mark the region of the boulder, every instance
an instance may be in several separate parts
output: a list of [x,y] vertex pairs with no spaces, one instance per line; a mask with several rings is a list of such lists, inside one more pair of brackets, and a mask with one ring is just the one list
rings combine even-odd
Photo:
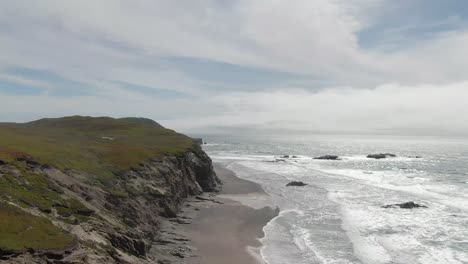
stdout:
[[307,184],[300,181],[293,181],[289,183],[285,186],[300,186],[298,187],[306,186]]
[[338,156],[334,155],[325,155],[323,156],[315,157],[312,159],[323,160],[341,160]]
[[377,154],[371,154],[367,155],[367,158],[380,159],[388,158],[389,157],[396,157],[396,155],[391,153],[381,153]]
[[426,208],[428,207],[424,205],[420,205],[415,203],[411,201],[407,202],[399,204],[393,204],[382,206],[382,208],[394,208],[398,207],[404,209],[422,208]]

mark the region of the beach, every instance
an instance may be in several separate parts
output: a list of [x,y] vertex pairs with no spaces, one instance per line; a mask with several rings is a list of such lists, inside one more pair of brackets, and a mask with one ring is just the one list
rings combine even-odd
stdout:
[[199,204],[196,211],[192,217],[191,224],[185,226],[185,234],[190,241],[190,246],[194,248],[192,257],[186,259],[187,263],[198,264],[237,264],[241,263],[246,264],[252,264],[263,263],[257,254],[262,244],[257,240],[264,236],[262,229],[268,222],[278,214],[278,211],[268,207],[257,209],[244,205],[237,201],[224,197],[235,196],[239,197],[244,196],[266,195],[261,186],[255,183],[238,178],[233,172],[224,168],[219,165],[215,165],[215,170],[218,176],[223,182],[223,189],[216,198],[216,202],[204,202]]

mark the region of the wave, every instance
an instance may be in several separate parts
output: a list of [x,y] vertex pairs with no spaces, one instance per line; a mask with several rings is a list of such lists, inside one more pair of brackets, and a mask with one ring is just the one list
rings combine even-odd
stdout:
[[[468,197],[465,184],[461,183],[457,185],[432,177],[429,171],[424,171],[408,164],[408,168],[400,169],[397,164],[384,161],[391,170],[383,170],[379,167],[366,166],[362,170],[348,166],[362,165],[353,161],[360,159],[365,160],[365,164],[377,164],[382,162],[361,157],[337,162],[314,160],[306,155],[296,159],[287,159],[283,162],[264,162],[263,155],[240,155],[230,161],[230,167],[242,178],[260,183],[284,210],[264,227],[265,236],[262,240],[261,256],[268,264],[289,263],[407,263],[464,263],[468,257],[462,247],[468,248],[467,238],[468,232],[465,228],[468,217]],[[326,229],[330,224],[331,218],[323,205],[318,205],[313,195],[319,190],[314,185],[328,191],[325,199],[335,204],[340,211],[336,213],[342,221],[340,225],[346,232],[345,236],[352,242],[352,250],[339,250],[347,246],[339,245],[343,238],[333,237],[333,233],[340,234],[340,229],[327,233]],[[430,208],[419,210],[382,209],[382,205],[414,200],[420,200]],[[299,180],[313,184],[306,188],[285,189],[285,183],[293,180]],[[339,252],[353,252],[359,260],[353,260],[350,256],[338,257]],[[412,158],[404,158],[405,163]],[[334,250],[332,254],[326,250]]]

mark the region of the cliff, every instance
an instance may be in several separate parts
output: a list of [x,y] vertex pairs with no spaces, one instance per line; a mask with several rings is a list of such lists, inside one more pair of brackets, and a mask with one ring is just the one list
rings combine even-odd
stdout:
[[210,159],[193,139],[164,128],[152,120],[131,118],[121,119],[81,117],[70,117],[58,119],[46,119],[24,124],[0,124],[0,260],[6,263],[156,263],[165,257],[153,253],[159,239],[161,223],[166,218],[175,217],[186,197],[219,190],[220,182],[213,170]]

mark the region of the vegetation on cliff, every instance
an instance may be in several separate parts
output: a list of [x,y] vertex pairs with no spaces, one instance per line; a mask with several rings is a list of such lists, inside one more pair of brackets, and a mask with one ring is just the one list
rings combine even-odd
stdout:
[[211,161],[193,139],[165,128],[152,120],[141,118],[126,118],[116,119],[105,117],[99,118],[75,116],[66,118],[46,119],[21,124],[13,123],[0,123],[0,260],[26,252],[33,253],[33,258],[41,259],[40,252],[63,252],[80,244],[80,249],[74,263],[84,263],[89,256],[101,260],[95,263],[119,263],[122,254],[128,254],[124,259],[133,256],[144,261],[151,243],[156,239],[160,216],[174,216],[186,197],[215,189],[219,181],[212,170]]
[[75,237],[54,225],[48,220],[44,218],[31,215],[26,213],[20,209],[2,202],[0,202],[0,248],[4,251],[13,253],[25,251],[30,249],[39,250],[62,250],[67,247],[71,247],[75,242]]
[[53,119],[44,119],[24,124],[6,123],[0,124],[0,160],[8,162],[14,162],[19,159],[29,159],[33,162],[44,164],[63,170],[75,170],[89,174],[89,181],[106,186],[111,185],[114,176],[131,168],[138,168],[142,162],[167,155],[180,155],[193,148],[194,143],[193,139],[164,128],[157,123],[149,119],[139,118],[126,118],[116,119],[105,117],[98,118],[78,116]]

